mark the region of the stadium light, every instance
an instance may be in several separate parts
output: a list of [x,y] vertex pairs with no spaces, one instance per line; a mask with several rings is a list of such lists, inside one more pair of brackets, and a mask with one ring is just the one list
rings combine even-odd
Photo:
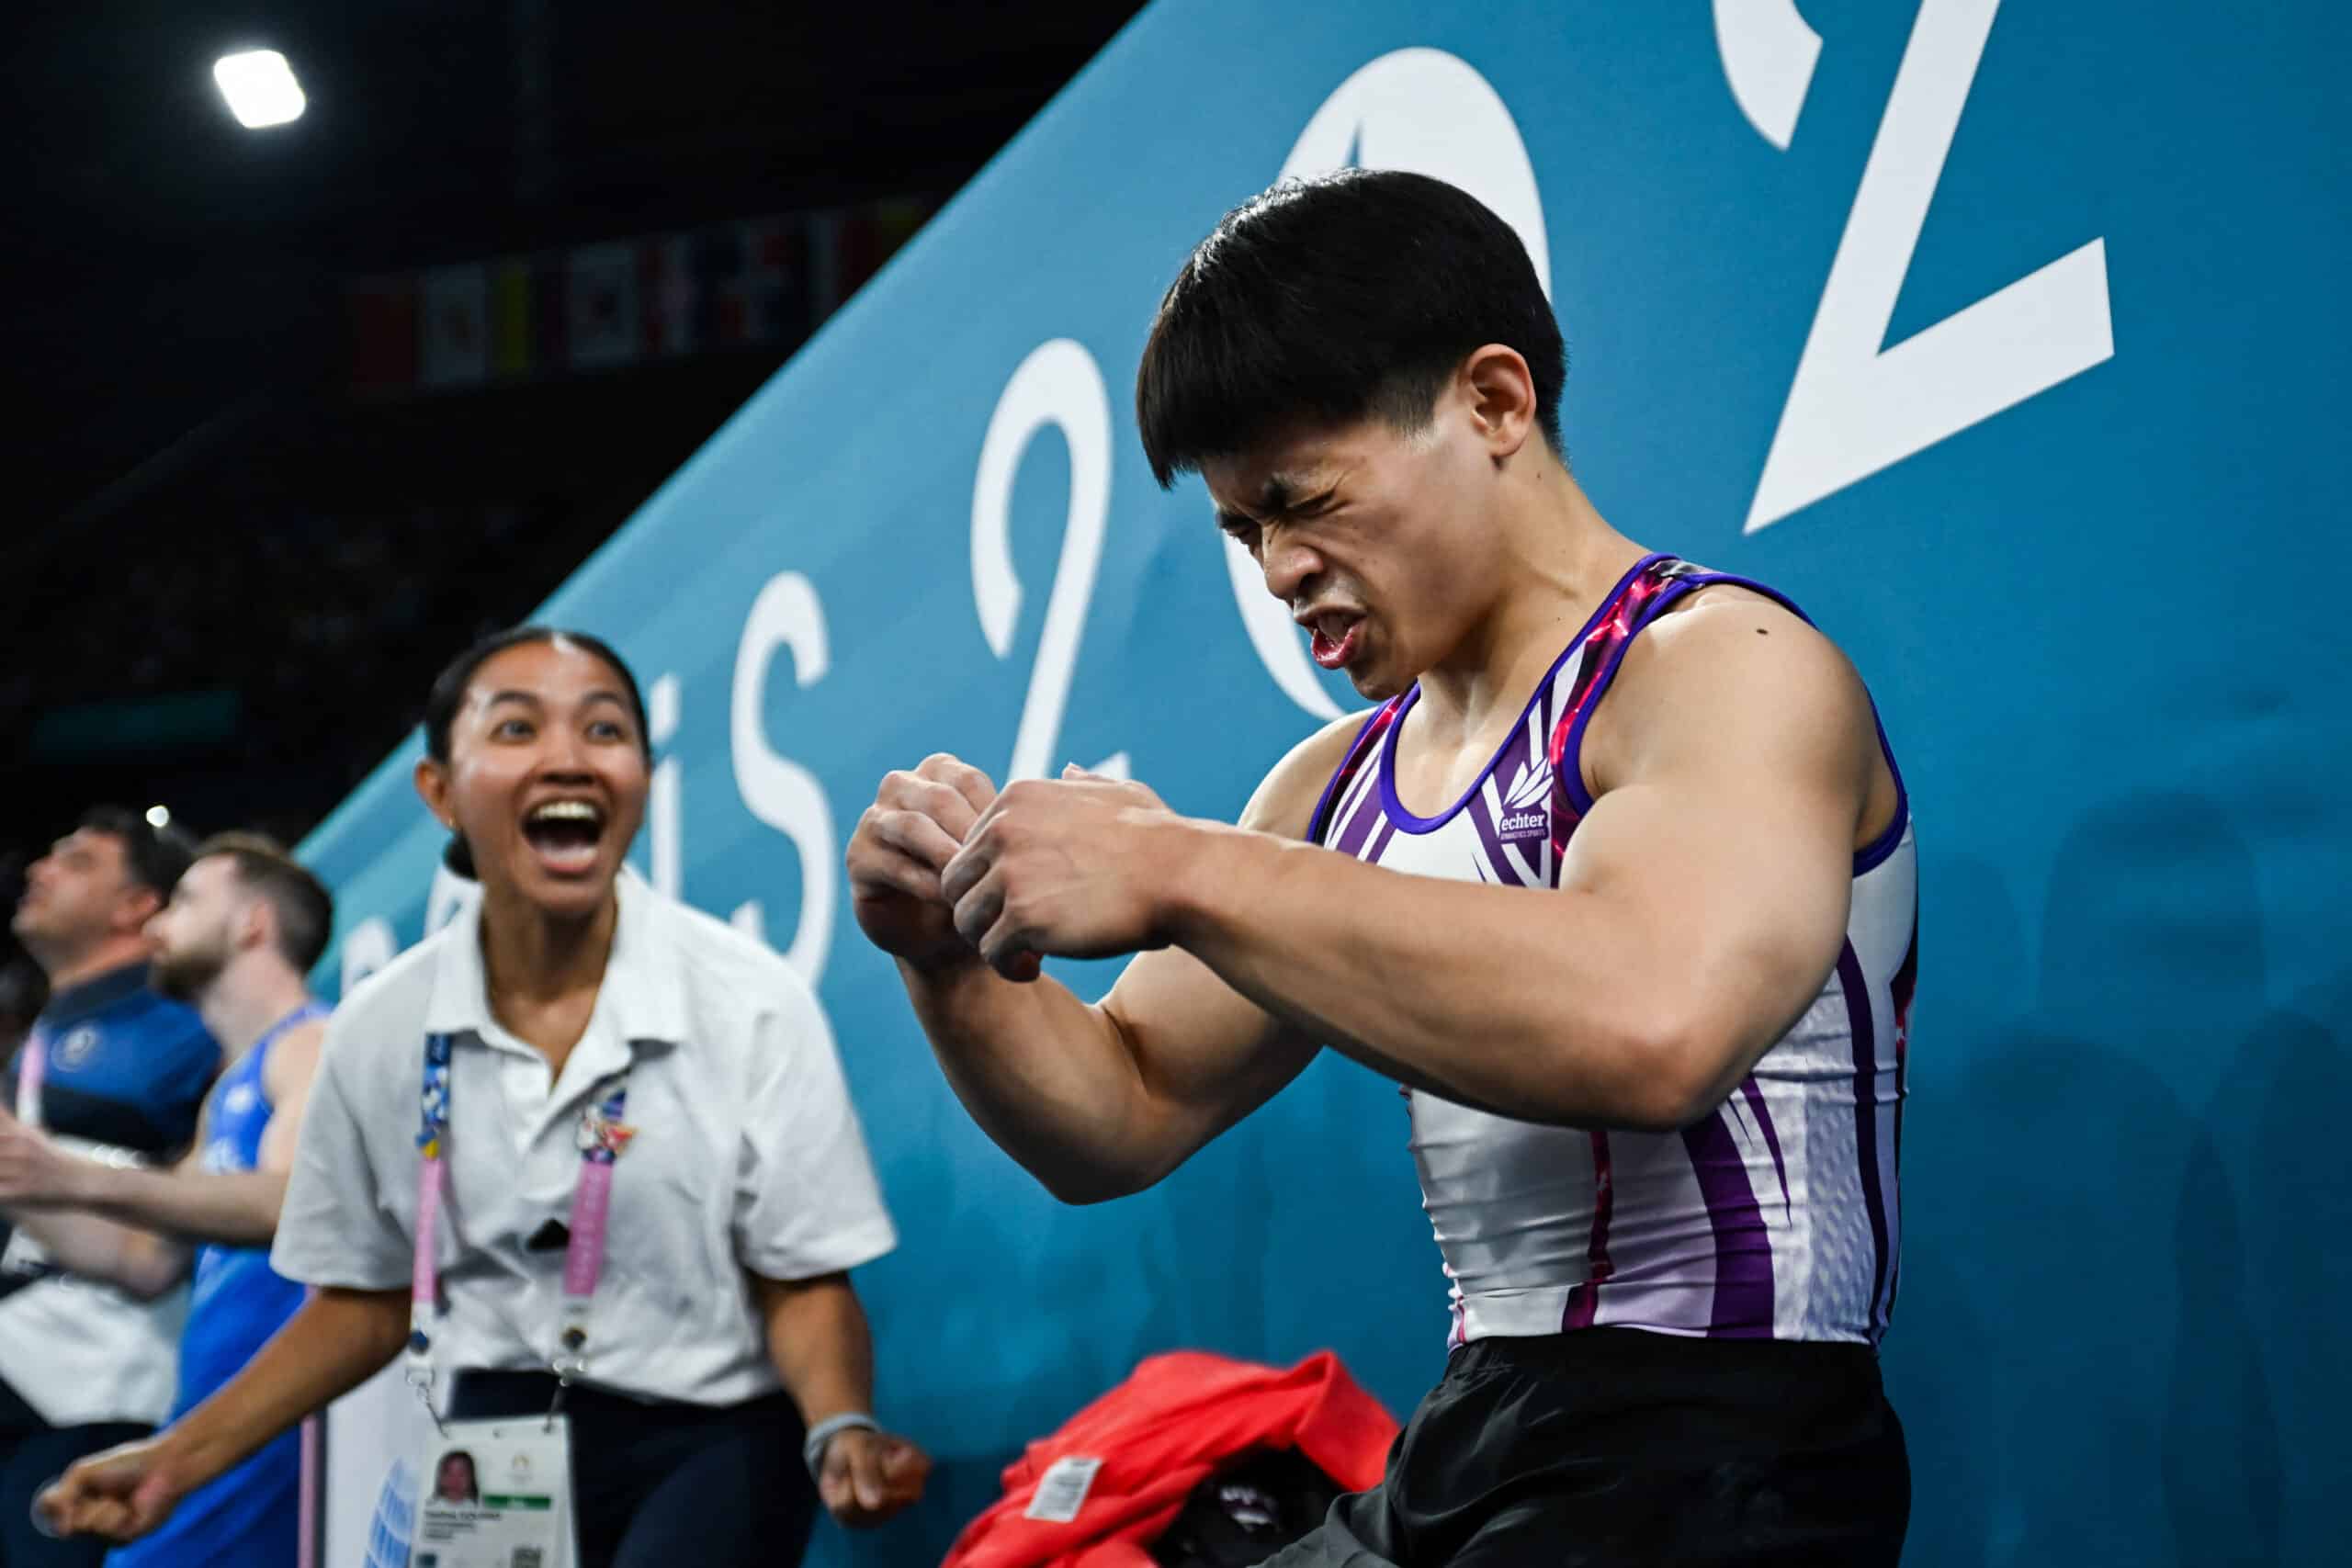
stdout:
[[167,826],[172,820],[171,813],[165,806],[156,805],[148,808],[144,815],[147,821],[152,827],[159,829]]
[[223,56],[215,62],[212,73],[232,114],[246,129],[261,129],[292,122],[303,114],[307,100],[286,58],[274,50],[256,50]]

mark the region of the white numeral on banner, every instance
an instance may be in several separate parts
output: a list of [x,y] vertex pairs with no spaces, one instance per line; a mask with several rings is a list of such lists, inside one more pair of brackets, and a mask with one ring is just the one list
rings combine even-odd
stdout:
[[436,858],[432,879],[427,895],[423,935],[430,937],[480,900],[480,884],[472,878],[461,876],[451,871],[444,861]]
[[[1061,429],[1069,455],[1069,498],[1060,555],[1005,780],[1045,775],[1053,761],[1106,531],[1110,494],[1111,417],[1105,384],[1091,355],[1073,339],[1045,342],[1021,363],[1001,394],[984,437],[972,495],[971,563],[976,606],[985,638],[999,660],[1011,656],[1023,595],[1010,548],[1010,502],[1020,460],[1033,438],[1049,423]],[[1130,763],[1124,750],[1094,765],[1094,771],[1125,778]]]
[[358,922],[345,935],[340,948],[340,976],[338,995],[346,997],[365,978],[389,964],[397,954],[398,944],[390,924],[380,916],[371,916]]
[[[673,754],[663,756],[652,772],[649,790],[647,820],[650,886],[667,897],[683,899],[683,782],[681,759]],[[682,706],[681,684],[676,674],[665,672],[654,681],[647,693],[649,739],[657,752],[669,746],[677,734]]]
[[[823,609],[812,583],[799,572],[786,571],[770,580],[755,601],[740,639],[731,688],[729,747],[738,792],[751,815],[790,838],[801,863],[801,904],[797,931],[785,956],[813,987],[820,983],[828,953],[833,921],[839,850],[833,818],[821,784],[810,770],[777,753],[769,743],[763,723],[768,671],[778,650],[791,654],[795,683],[805,690],[823,676],[829,665],[829,645]],[[757,899],[738,908],[730,920],[736,927],[765,941],[763,910]]]
[[[1998,6],[1998,0],[1923,0],[1744,526],[1750,534],[2111,357],[2113,345],[2103,239],[2097,239],[1890,348],[1883,341]],[[1792,131],[1803,87],[1771,99],[1787,119],[1768,118],[1768,130]],[[1738,78],[1719,13],[1719,43],[1735,83]]]
[[1757,131],[1782,152],[1790,145],[1820,52],[1821,40],[1797,12],[1793,0],[1713,0],[1713,14],[1718,51],[1734,99]]

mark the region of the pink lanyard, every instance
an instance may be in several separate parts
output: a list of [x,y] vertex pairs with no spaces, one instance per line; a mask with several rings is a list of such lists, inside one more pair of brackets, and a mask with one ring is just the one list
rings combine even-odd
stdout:
[[16,1118],[29,1128],[41,1125],[41,1095],[46,1066],[46,1038],[37,1027],[28,1034],[19,1054],[16,1101]]
[[[590,1306],[605,1257],[613,1162],[633,1131],[623,1123],[628,1085],[625,1070],[606,1094],[584,1106],[576,1140],[582,1155],[571,1212],[563,1278],[563,1328],[551,1369],[564,1385],[585,1374]],[[407,1348],[409,1381],[431,1406],[432,1335],[438,1314],[439,1285],[435,1243],[438,1217],[447,1183],[446,1145],[449,1130],[451,1035],[435,1034],[426,1037],[421,1101],[420,1157],[412,1283],[411,1333]]]

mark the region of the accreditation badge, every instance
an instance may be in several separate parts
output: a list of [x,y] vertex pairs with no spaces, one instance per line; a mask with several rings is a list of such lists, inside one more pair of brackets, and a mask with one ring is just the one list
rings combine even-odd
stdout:
[[432,1434],[425,1449],[412,1537],[410,1568],[576,1568],[568,1424],[560,1414],[503,1419],[449,1422]]

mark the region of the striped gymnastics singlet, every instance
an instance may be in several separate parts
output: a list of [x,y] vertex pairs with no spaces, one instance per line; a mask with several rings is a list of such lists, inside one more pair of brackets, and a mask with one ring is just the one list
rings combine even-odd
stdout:
[[[1854,856],[1847,939],[1821,994],[1718,1109],[1679,1133],[1584,1131],[1521,1122],[1411,1091],[1411,1149],[1453,1293],[1453,1343],[1613,1325],[1674,1335],[1878,1343],[1890,1320],[1899,1272],[1898,1160],[1905,1041],[1917,968],[1915,839],[1898,771],[1898,807],[1888,829]],[[1570,838],[1592,806],[1578,764],[1585,728],[1634,637],[1682,596],[1712,584],[1735,583],[1796,608],[1762,585],[1654,554],[1629,570],[1541,681],[1514,732],[1468,792],[1438,817],[1419,818],[1400,805],[1394,784],[1396,736],[1419,694],[1418,684],[1370,716],[1322,796],[1309,834],[1314,842],[1407,873],[1532,887],[1557,886]]]

